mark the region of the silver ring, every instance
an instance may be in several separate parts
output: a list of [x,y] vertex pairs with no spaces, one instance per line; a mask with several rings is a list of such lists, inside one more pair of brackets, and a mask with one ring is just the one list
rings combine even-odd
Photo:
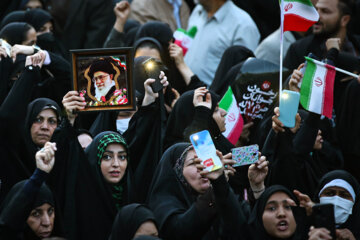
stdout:
[[227,169],[228,167],[228,165],[223,166]]

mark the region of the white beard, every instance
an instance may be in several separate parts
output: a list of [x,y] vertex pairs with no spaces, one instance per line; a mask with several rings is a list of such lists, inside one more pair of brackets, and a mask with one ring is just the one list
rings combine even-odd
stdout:
[[100,101],[102,96],[104,96],[105,97],[109,90],[114,86],[115,86],[115,82],[113,81],[111,81],[111,84],[109,86],[105,87],[101,90],[98,89],[95,83],[95,98],[99,101]]

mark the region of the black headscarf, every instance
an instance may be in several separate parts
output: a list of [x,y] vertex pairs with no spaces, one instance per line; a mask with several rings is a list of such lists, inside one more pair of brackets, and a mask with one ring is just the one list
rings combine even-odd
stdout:
[[[50,109],[54,111],[56,115],[58,120],[58,125],[60,122],[60,116],[61,110],[57,103],[54,101],[50,99],[46,98],[38,98],[33,101],[28,105],[26,118],[25,119],[25,131],[24,133],[26,145],[29,155],[34,156],[37,151],[40,148],[33,143],[30,131],[31,127],[35,120],[38,114],[42,111],[46,109]],[[33,170],[35,166],[35,162],[31,160],[30,166],[33,166],[29,169]],[[33,156],[32,159],[34,158]]]
[[[269,187],[262,193],[260,197],[256,202],[249,219],[249,229],[251,237],[251,239],[259,239],[266,240],[266,239],[270,240],[275,239],[267,234],[266,230],[265,230],[262,218],[268,199],[275,193],[280,192],[282,192],[288,195],[291,199],[297,203],[298,203],[298,201],[294,194],[291,192],[285,187],[281,185],[274,185]],[[294,235],[289,239],[294,239]],[[297,228],[298,230],[298,225]]]
[[25,123],[26,129],[30,129],[37,116],[41,111],[47,109],[53,109],[57,117],[58,121],[60,121],[60,118],[61,110],[58,104],[54,101],[48,98],[38,98],[34,100],[28,105],[27,111],[27,115],[25,121]]
[[119,212],[114,222],[112,232],[109,240],[131,240],[134,236],[139,227],[144,223],[148,221],[153,221],[156,226],[156,221],[154,215],[150,209],[144,205],[138,204],[129,204],[131,205],[124,206]]
[[[45,183],[41,185],[37,194],[35,198],[28,198],[23,189],[28,180],[24,180],[14,185],[7,195],[4,201],[1,206],[0,211],[1,221],[7,221],[7,217],[12,214],[7,211],[14,211],[19,210],[24,212],[24,218],[26,214],[26,219],[30,214],[32,210],[46,203],[54,207],[55,211],[55,216],[54,227],[52,231],[52,236],[60,236],[61,232],[60,219],[60,214],[56,214],[56,207],[52,192]],[[24,225],[18,227],[23,229],[22,234],[23,232],[24,239],[39,239],[24,220]],[[21,203],[21,207],[14,209],[15,205],[20,205]],[[18,216],[22,215],[21,212]],[[11,224],[11,222],[8,223]]]
[[254,57],[253,52],[247,48],[243,46],[232,46],[227,48],[223,54],[220,62],[217,68],[214,79],[210,85],[209,89],[213,91],[221,96],[227,91],[227,89],[235,79],[241,67],[238,67],[233,70],[233,67],[245,60],[249,57]]
[[37,32],[41,29],[42,26],[48,22],[51,22],[53,19],[50,13],[42,9],[33,9],[25,12],[25,22],[26,22],[33,26]]
[[159,41],[163,48],[164,49],[168,49],[169,43],[173,38],[173,34],[171,28],[165,23],[158,21],[150,21],[144,24],[139,28],[135,38],[137,40],[144,37],[150,37],[154,38]]
[[0,29],[1,29],[6,25],[13,22],[25,22],[24,18],[25,16],[25,11],[24,11],[18,10],[20,11],[15,11],[11,12],[5,16],[1,22]]
[[161,56],[162,58],[163,56],[163,48],[160,42],[154,38],[152,37],[143,37],[138,39],[137,39],[135,43],[134,44],[134,52],[143,44],[148,42],[152,44],[153,45],[155,45]]
[[0,32],[0,38],[1,38],[7,41],[10,45],[21,44],[22,44],[22,42],[26,40],[26,35],[28,31],[33,27],[27,23],[23,22],[12,22],[3,27]]
[[321,190],[325,185],[333,180],[337,179],[341,179],[345,181],[351,185],[355,193],[355,197],[353,209],[352,213],[349,217],[345,223],[341,224],[339,228],[347,228],[352,232],[356,239],[360,237],[360,230],[358,226],[360,219],[360,203],[359,205],[360,199],[360,186],[359,182],[355,179],[356,178],[346,171],[342,170],[336,170],[329,172],[322,177],[319,183],[318,190],[317,190],[314,198],[317,203],[319,200],[319,193]]
[[[195,109],[193,102],[194,91],[192,90],[185,93],[179,98],[174,107],[169,117],[167,125],[164,144],[166,148],[177,142],[185,141],[189,141],[188,137],[193,133],[206,129],[194,129],[190,126],[193,120]],[[210,133],[213,139],[216,148],[225,154],[231,151],[229,150],[234,147],[221,133],[217,124],[212,117],[208,121],[208,125],[209,129],[207,129]],[[210,91],[212,104],[211,110],[211,116],[214,111],[220,99],[218,95]]]
[[153,178],[149,193],[149,206],[153,211],[159,225],[159,230],[163,227],[168,217],[182,209],[186,210],[195,200],[195,196],[191,196],[186,188],[179,179],[174,169],[175,163],[190,145],[189,143],[177,143],[166,150],[162,157],[154,174],[154,178]]
[[135,39],[137,32],[141,25],[138,21],[132,19],[128,19],[125,24],[124,26],[125,38],[124,40],[125,46],[132,47],[135,41]]
[[147,78],[147,75],[144,68],[142,64],[143,62],[150,58],[151,57],[145,56],[142,56],[135,58],[134,63],[133,79],[134,79],[136,91],[137,90],[142,96],[142,99],[145,93],[144,84],[144,83]]
[[129,158],[128,147],[125,140],[119,133],[115,132],[107,131],[99,134],[95,137],[90,145],[85,149],[85,153],[90,163],[91,170],[95,179],[98,184],[99,191],[103,194],[100,195],[111,210],[112,208],[115,214],[119,208],[125,204],[129,202],[130,193],[131,175],[129,168],[127,166],[126,172],[121,180],[118,184],[114,185],[109,184],[105,181],[104,177],[101,172],[100,166],[103,153],[107,146],[112,143],[118,143],[122,145],[126,150],[128,158],[127,159],[129,166]]

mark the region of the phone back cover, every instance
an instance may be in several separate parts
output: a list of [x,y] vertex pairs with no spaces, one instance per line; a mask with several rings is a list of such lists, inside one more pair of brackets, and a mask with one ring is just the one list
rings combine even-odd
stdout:
[[233,167],[236,167],[245,165],[249,165],[255,163],[258,159],[258,154],[259,148],[257,144],[256,144],[248,146],[240,147],[232,149],[232,159],[236,161],[236,164],[233,165]]
[[197,155],[201,160],[202,164],[205,168],[204,170],[210,171],[208,172],[214,171],[222,167],[222,165],[221,161],[217,155],[216,153],[216,149],[213,142],[209,132],[206,130],[193,134],[190,136],[190,140],[194,148]]
[[297,92],[287,90],[283,90],[282,95],[280,101],[279,110],[280,108],[280,113],[279,120],[285,125],[283,126],[291,128],[295,127],[295,120],[296,114],[298,110],[299,102],[300,98],[300,94]]

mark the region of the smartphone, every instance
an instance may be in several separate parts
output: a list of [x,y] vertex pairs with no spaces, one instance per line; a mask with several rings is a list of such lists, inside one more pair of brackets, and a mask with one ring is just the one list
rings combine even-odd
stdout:
[[332,236],[332,239],[336,239],[335,224],[334,210],[334,206],[331,204],[322,204],[318,203],[320,204],[315,204],[312,208],[312,216],[313,224],[315,228],[321,228],[323,227],[330,231],[330,235]]
[[252,164],[258,161],[259,155],[259,146],[256,144],[247,146],[235,148],[232,149],[232,159],[237,162],[233,165],[233,167],[237,167],[241,166],[248,165]]
[[146,73],[148,79],[149,78],[155,79],[155,81],[152,85],[151,83],[151,87],[154,93],[156,93],[160,92],[163,88],[163,86],[160,81],[159,74],[160,76],[161,67],[162,63],[153,58],[148,58],[150,59],[145,60],[142,64]]
[[283,90],[281,95],[279,108],[280,112],[279,120],[283,123],[285,127],[287,127],[291,128],[295,127],[295,120],[298,109],[300,97],[300,93],[288,90]]
[[201,160],[201,164],[206,168],[203,170],[206,170],[210,172],[221,168],[222,167],[222,163],[220,159],[217,155],[215,146],[213,142],[210,134],[209,131],[205,130],[200,132],[195,133],[190,136],[190,140],[194,148],[197,155]]

